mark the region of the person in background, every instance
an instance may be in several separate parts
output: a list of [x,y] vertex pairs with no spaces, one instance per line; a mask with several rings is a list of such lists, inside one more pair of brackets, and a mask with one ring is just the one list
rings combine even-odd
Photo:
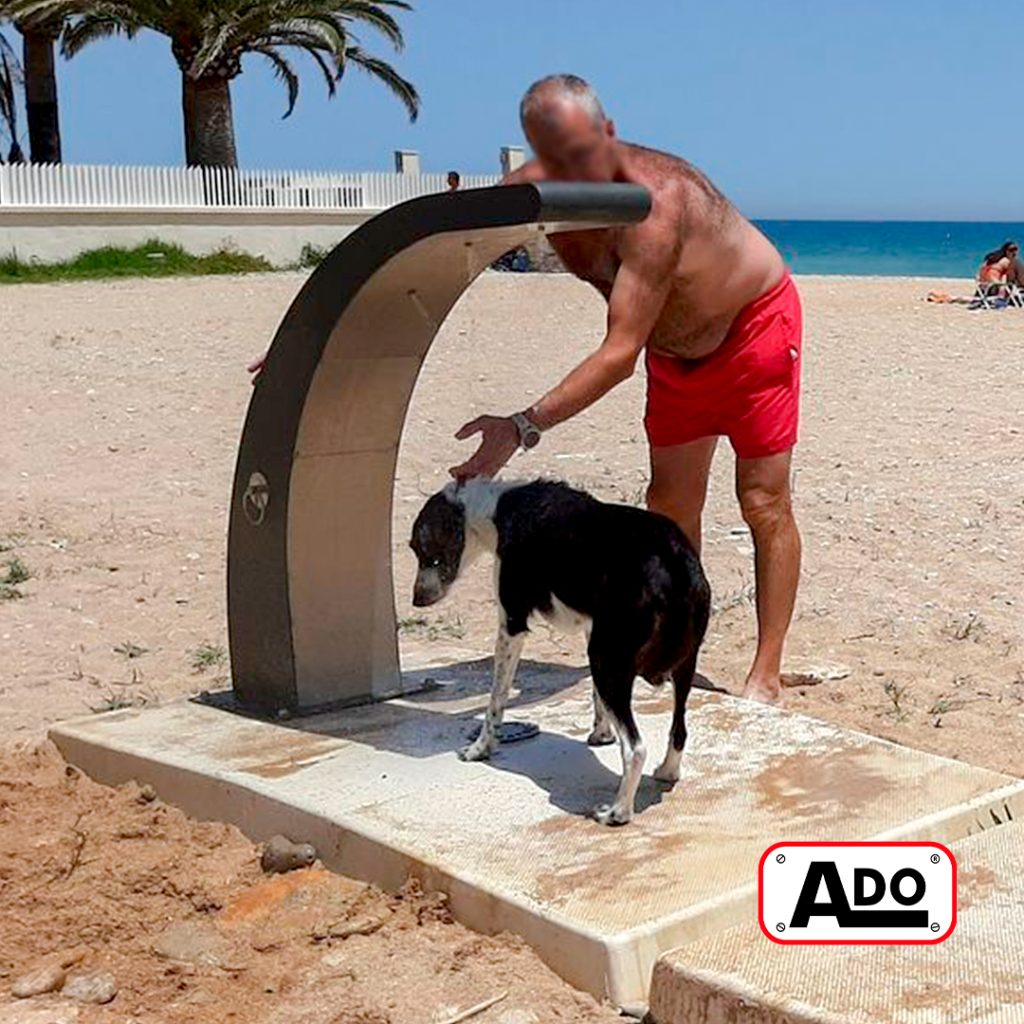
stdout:
[[1006,254],[1009,261],[1006,278],[1007,282],[1015,285],[1020,288],[1024,289],[1024,262],[1020,257],[1020,249],[1018,243],[1011,241],[1006,243]]
[[1001,284],[1006,282],[1010,267],[1019,250],[1015,243],[1008,241],[998,249],[986,254],[977,275],[978,282],[982,284]]
[[935,303],[969,305],[974,306],[979,303],[978,295],[982,293],[989,297],[998,298],[1006,298],[1008,289],[1003,285],[1012,284],[1024,289],[1024,264],[1019,257],[1019,245],[1014,241],[1007,241],[1000,248],[989,253],[985,256],[976,276],[978,287],[974,296],[954,296],[942,291],[930,291],[927,296],[927,301]]
[[460,187],[461,183],[461,177],[459,172],[453,170],[448,172],[447,177],[447,184],[449,192],[457,191]]

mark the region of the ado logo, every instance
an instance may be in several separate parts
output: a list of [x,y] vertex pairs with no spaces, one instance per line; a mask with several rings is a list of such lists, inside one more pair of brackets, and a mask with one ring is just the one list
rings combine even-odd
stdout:
[[760,861],[758,881],[759,925],[768,938],[781,944],[933,944],[946,940],[956,925],[956,862],[951,852],[940,844],[928,842],[847,842],[825,843],[778,843],[766,850]]

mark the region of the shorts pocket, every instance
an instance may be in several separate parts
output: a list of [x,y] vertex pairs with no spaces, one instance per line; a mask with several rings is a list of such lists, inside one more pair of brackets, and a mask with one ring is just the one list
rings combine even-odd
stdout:
[[737,381],[745,391],[755,392],[790,384],[799,370],[800,355],[797,336],[791,319],[781,312],[770,314],[763,324],[759,324],[755,336],[751,338],[737,357]]

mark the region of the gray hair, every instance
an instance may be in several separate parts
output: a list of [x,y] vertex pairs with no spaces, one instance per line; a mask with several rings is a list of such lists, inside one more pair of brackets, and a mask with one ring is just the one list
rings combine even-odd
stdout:
[[596,92],[590,84],[580,77],[570,74],[553,74],[545,77],[533,83],[525,93],[520,104],[520,120],[524,129],[529,121],[546,116],[546,107],[550,100],[554,98],[569,102],[585,110],[595,126],[603,125],[606,119],[606,115]]

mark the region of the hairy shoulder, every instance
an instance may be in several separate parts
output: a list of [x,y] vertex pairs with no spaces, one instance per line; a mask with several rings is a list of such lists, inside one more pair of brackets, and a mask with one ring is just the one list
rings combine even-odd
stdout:
[[545,180],[545,175],[538,161],[534,159],[525,163],[504,177],[500,183],[502,185],[514,185],[540,182]]
[[652,216],[660,209],[663,216],[674,217],[684,231],[689,227],[704,225],[709,221],[720,222],[732,213],[732,207],[728,200],[702,171],[682,158],[668,153],[628,143],[631,170],[636,180],[648,187],[652,194],[653,203]]

